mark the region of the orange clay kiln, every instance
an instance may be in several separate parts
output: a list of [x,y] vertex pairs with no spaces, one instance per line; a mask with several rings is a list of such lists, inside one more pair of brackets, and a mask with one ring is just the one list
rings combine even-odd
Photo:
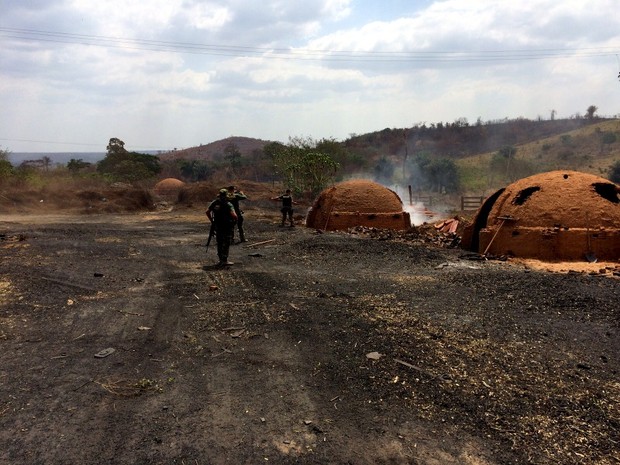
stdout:
[[405,230],[411,227],[410,217],[408,212],[403,211],[403,205],[401,200],[395,192],[377,183],[367,180],[352,180],[336,184],[322,191],[314,202],[306,218],[306,225],[312,228],[324,230],[341,230],[357,226],[364,226],[388,229]]
[[608,180],[594,175],[572,171],[552,171],[521,179],[487,198],[476,214],[473,224],[466,228],[462,240],[462,247],[475,252],[538,259],[546,261],[605,260],[616,260],[620,258],[620,187]]

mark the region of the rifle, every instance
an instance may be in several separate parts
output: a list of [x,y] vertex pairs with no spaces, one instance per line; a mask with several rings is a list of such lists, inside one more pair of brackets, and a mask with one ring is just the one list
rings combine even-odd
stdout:
[[211,223],[208,240],[206,244],[206,252],[207,252],[213,236],[214,236],[215,232],[215,223],[213,220]]

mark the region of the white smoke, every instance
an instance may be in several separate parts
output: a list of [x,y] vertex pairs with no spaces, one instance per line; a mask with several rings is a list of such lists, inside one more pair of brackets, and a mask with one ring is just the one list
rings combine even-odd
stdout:
[[434,223],[450,217],[452,208],[448,206],[436,205],[438,204],[426,205],[424,202],[411,198],[409,194],[409,189],[396,185],[386,186],[397,194],[403,203],[403,210],[409,213],[412,226],[418,226],[427,223]]
[[424,223],[429,221],[429,216],[424,212],[428,212],[426,208],[422,202],[415,202],[411,205],[407,204],[409,203],[404,203],[403,206],[404,211],[408,212],[410,216],[412,226],[418,226]]

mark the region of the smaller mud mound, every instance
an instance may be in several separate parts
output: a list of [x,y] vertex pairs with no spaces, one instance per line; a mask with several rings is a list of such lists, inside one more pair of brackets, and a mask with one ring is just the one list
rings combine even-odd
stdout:
[[185,185],[184,182],[175,178],[167,178],[160,181],[155,185],[153,189],[156,195],[161,196],[172,196],[176,197],[180,191]]

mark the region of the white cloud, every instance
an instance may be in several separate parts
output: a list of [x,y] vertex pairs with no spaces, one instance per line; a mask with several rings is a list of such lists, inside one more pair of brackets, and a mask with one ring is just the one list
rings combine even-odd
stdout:
[[199,30],[205,29],[210,30],[217,30],[222,28],[232,20],[232,12],[227,7],[214,6],[208,3],[202,4],[195,4],[183,12],[183,15],[186,19],[188,27],[194,27]]
[[166,27],[171,18],[182,6],[182,0],[149,0],[148,5],[134,0],[102,0],[98,1],[84,0],[70,0],[67,9],[74,16],[96,25],[97,29],[93,32],[97,35],[120,37],[134,37],[150,30],[155,31],[159,28]]
[[121,130],[128,145],[189,146],[234,134],[286,140],[290,134],[340,138],[385,127],[403,127],[419,122],[452,121],[460,117],[489,119],[523,116],[532,118],[556,109],[559,117],[585,111],[589,104],[598,105],[600,115],[617,113],[610,96],[620,92],[616,54],[620,53],[620,20],[612,0],[577,1],[525,0],[518,2],[443,0],[403,14],[401,0],[383,0],[380,20],[355,9],[370,3],[359,0],[308,0],[300,3],[282,0],[152,0],[146,4],[129,0],[85,0],[26,2],[5,0],[0,21],[0,104],[19,117],[0,116],[0,144],[16,151],[42,148],[37,144],[16,143],[17,139],[41,139],[74,142],[109,139]]

